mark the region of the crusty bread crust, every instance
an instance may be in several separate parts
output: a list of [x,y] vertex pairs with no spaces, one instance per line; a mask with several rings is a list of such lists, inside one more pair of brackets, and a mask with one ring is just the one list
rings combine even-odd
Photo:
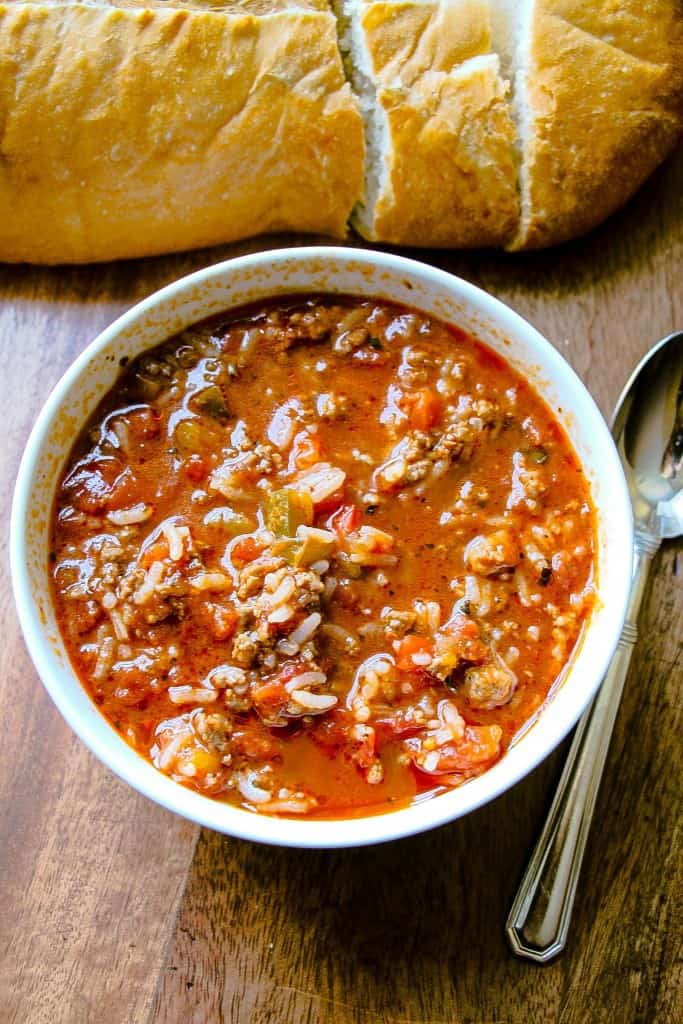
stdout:
[[384,113],[388,130],[387,174],[373,210],[360,209],[353,223],[366,238],[416,246],[455,247],[501,245],[511,237],[519,220],[513,147],[514,129],[508,110],[505,86],[499,74],[497,58],[491,54],[487,6],[479,0],[439,3],[392,2],[379,0],[362,9],[361,24],[371,62],[377,103]]
[[[184,9],[192,11],[204,11],[214,13],[249,13],[255,15],[261,15],[294,8],[326,12],[330,10],[327,0],[39,0],[40,6],[55,6],[60,7],[71,6],[75,3],[92,6],[153,10]],[[5,0],[5,2],[27,3],[35,0]]]
[[[324,0],[0,0],[0,259],[8,262],[67,263],[134,257],[216,244],[272,231],[289,230],[343,236],[351,210],[357,231],[369,240],[424,247],[505,246],[510,249],[541,248],[585,233],[624,203],[679,140],[683,123],[683,11],[678,0],[334,0],[350,10],[365,66],[348,71],[359,92],[358,102],[344,79],[335,18]],[[364,147],[363,108],[369,145]],[[497,38],[491,40],[491,9]],[[342,40],[349,26],[341,19]]]
[[448,72],[469,59],[489,52],[490,40],[487,0],[365,0],[361,13],[361,22],[368,41],[374,79],[380,84],[390,86],[399,80],[405,86],[414,85],[426,72]]
[[215,244],[269,231],[289,229],[343,236],[350,210],[362,191],[363,137],[361,118],[341,68],[333,15],[312,10],[277,11],[258,17],[250,13],[26,3],[0,6],[0,257],[5,260],[49,263],[82,262],[139,256]]
[[682,120],[683,16],[675,0],[587,0],[537,0],[532,15],[530,49],[526,85],[532,120],[532,133],[525,141],[523,155],[527,181],[522,207],[522,220],[512,248],[534,248],[551,245],[585,233],[622,205],[674,146],[680,134]]
[[451,74],[428,72],[408,91],[381,89],[378,98],[387,115],[393,149],[389,167],[390,188],[376,202],[374,221],[374,236],[393,243],[427,247],[468,247],[501,245],[509,239],[518,222],[518,204],[512,148],[512,130],[506,104],[505,91],[493,57],[471,68],[467,65]]

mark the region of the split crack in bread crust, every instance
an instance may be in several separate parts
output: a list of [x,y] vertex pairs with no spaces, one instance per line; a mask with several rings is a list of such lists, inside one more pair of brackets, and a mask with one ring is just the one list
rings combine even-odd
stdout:
[[[586,232],[624,203],[676,144],[683,119],[683,17],[679,0],[478,0],[337,0],[342,27],[341,42],[365,118],[369,164],[366,170],[366,202],[358,205],[352,223],[366,239],[404,244],[459,247],[498,244],[514,249],[548,246]],[[413,34],[399,30],[401,24],[413,24]],[[452,102],[438,102],[446,89]]]
[[[227,4],[208,0],[99,0],[89,1],[0,2],[0,259],[15,262],[88,262],[194,248],[280,229],[342,236],[354,203],[353,225],[367,239],[416,246],[458,247],[496,245],[517,249],[551,245],[589,230],[625,201],[675,145],[683,119],[683,16],[679,0],[476,0],[335,0],[337,20],[324,0],[236,0]],[[344,77],[339,47],[356,97]]]
[[512,83],[512,111],[517,123],[520,178],[521,220],[511,248],[535,248],[551,245],[585,233],[622,205],[677,143],[683,121],[683,11],[679,0],[603,0],[597,3],[575,0],[491,0],[494,49],[501,53],[504,70]]
[[497,56],[492,53],[488,5],[484,0],[451,0],[443,2],[341,0],[342,47],[350,56],[351,75],[366,117],[366,145],[370,156],[366,178],[366,202],[356,207],[353,224],[367,239],[422,246],[473,246],[505,244],[515,233],[519,212],[513,144],[514,131]]

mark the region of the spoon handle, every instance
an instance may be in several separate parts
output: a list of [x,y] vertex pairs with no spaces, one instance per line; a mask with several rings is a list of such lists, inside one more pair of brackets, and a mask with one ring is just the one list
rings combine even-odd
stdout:
[[623,688],[637,636],[637,618],[652,558],[659,545],[659,540],[638,531],[635,538],[632,586],[625,624],[614,656],[596,697],[579,722],[550,811],[518,890],[506,924],[506,932],[512,951],[518,956],[543,963],[560,953],[565,946],[578,881],[599,787]]

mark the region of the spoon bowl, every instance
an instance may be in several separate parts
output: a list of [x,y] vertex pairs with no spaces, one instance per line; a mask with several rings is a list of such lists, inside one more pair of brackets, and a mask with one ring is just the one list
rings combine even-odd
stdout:
[[659,510],[660,503],[669,503],[683,485],[683,332],[678,332],[663,339],[649,351],[633,372],[618,402],[613,422],[613,433],[624,468],[632,502],[636,527],[657,533],[657,519],[666,514],[666,509]]

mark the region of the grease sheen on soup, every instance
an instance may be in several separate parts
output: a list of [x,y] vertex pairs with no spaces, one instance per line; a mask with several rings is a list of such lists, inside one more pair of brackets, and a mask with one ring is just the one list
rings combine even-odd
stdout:
[[293,296],[231,312],[196,325],[126,365],[75,446],[57,493],[50,554],[54,601],[62,634],[75,669],[95,704],[129,744],[177,783],[260,813],[336,817],[380,812],[453,787],[489,769],[542,703],[568,660],[594,603],[595,517],[585,476],[560,424],[529,383],[494,352],[467,334],[422,313],[379,300],[324,296]]

